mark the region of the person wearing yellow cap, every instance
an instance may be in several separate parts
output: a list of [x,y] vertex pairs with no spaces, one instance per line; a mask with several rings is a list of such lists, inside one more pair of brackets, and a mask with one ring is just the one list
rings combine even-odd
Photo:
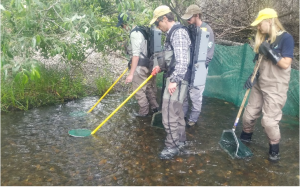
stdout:
[[[154,10],[153,14],[153,18],[149,24],[155,24],[157,28],[166,33],[166,39],[164,45],[163,57],[160,58],[160,65],[153,67],[158,69],[158,72],[162,70],[165,72],[166,80],[166,86],[163,93],[162,114],[162,121],[167,134],[165,141],[165,147],[159,155],[160,159],[171,159],[180,152],[179,151],[185,143],[186,139],[184,115],[183,110],[183,99],[186,97],[188,85],[188,80],[187,73],[190,60],[190,53],[191,41],[186,27],[175,21],[174,16],[169,7],[165,5],[161,5]],[[163,66],[162,63],[166,63]]]
[[[196,123],[199,117],[201,111],[203,94],[205,88],[205,84],[198,86],[194,86],[189,89],[188,94],[184,101],[183,106],[185,117],[187,121],[187,125],[190,126],[194,126]],[[205,60],[206,70],[206,76],[208,72],[208,68],[209,64],[213,57],[215,44],[214,43],[214,34],[212,29],[207,23],[202,21],[201,18],[201,11],[199,6],[192,4],[194,5],[190,5],[186,10],[185,13],[182,17],[182,19],[187,20],[188,24],[196,26],[209,32],[210,33],[209,38],[206,61]],[[191,101],[191,110],[189,114],[189,116],[187,119],[187,115],[189,108],[188,95]]]
[[288,33],[287,33],[278,19],[277,13],[274,9],[266,8],[259,12],[257,17],[251,26],[257,26],[257,33],[255,39],[254,51],[258,54],[263,56],[263,58],[259,68],[259,76],[257,74],[253,85],[249,78],[245,84],[244,88],[252,88],[246,108],[243,115],[243,129],[240,138],[242,141],[249,142],[251,141],[256,121],[262,114],[261,123],[269,140],[269,159],[272,161],[276,161],[280,159],[279,152],[279,144],[281,137],[279,126],[279,122],[282,117],[282,109],[284,106],[287,99],[287,93],[289,85],[294,46],[294,41],[292,36]]

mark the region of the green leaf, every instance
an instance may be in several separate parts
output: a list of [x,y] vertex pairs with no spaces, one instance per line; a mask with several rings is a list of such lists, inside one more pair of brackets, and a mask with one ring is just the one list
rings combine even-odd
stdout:
[[41,39],[40,35],[36,35],[36,41],[37,45],[40,45]]
[[68,60],[71,60],[72,56],[71,52],[70,54],[69,52],[67,56]]
[[122,8],[121,4],[119,4],[118,7],[118,12],[121,12]]
[[35,69],[34,72],[35,70],[36,77],[40,78],[40,74],[38,70]]
[[131,1],[130,4],[131,2],[131,9],[134,10],[134,2]]
[[25,73],[22,80],[23,85],[24,84],[28,83],[28,77]]
[[32,69],[30,75],[30,79],[33,80],[35,79],[35,73],[34,69]]
[[21,74],[23,74],[23,72],[19,72],[19,74],[18,72],[14,79],[15,82],[18,82],[20,79]]

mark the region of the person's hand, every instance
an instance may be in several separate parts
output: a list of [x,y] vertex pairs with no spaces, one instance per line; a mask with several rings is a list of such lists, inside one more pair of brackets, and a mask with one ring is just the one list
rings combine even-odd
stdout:
[[245,83],[243,88],[246,89],[251,89],[256,83],[259,76],[259,72],[257,70],[257,73],[252,83],[251,80],[253,73],[250,74],[252,75],[250,75]]
[[154,76],[161,71],[159,66],[155,66],[152,71],[151,75]]
[[168,88],[168,90],[171,96],[176,90],[177,88],[177,83],[175,82],[176,83],[171,83],[170,81]]
[[133,76],[134,75],[128,75],[125,81],[126,84],[132,82]]
[[268,42],[264,41],[259,47],[259,53],[263,54],[265,56],[269,59],[271,60],[274,65],[278,65],[277,64],[282,58],[281,54],[276,52],[275,50],[271,48],[270,44]]
[[262,43],[259,47],[259,53],[267,57],[268,53],[268,52],[271,48],[269,43],[266,41],[262,42]]

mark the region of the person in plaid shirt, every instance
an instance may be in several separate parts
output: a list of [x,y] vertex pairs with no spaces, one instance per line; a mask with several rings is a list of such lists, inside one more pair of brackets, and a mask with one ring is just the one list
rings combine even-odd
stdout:
[[166,33],[166,41],[165,41],[162,61],[166,64],[164,69],[158,66],[153,67],[159,72],[163,69],[166,73],[166,87],[163,94],[162,115],[162,121],[167,134],[165,141],[165,147],[162,151],[159,156],[162,159],[171,159],[178,154],[180,149],[184,146],[186,140],[185,125],[183,106],[183,101],[186,96],[188,87],[188,79],[190,74],[188,68],[190,61],[190,53],[191,41],[188,32],[185,27],[180,24],[175,22],[173,14],[168,6],[163,5],[158,7],[154,10],[153,18],[149,24],[155,24],[161,31]]

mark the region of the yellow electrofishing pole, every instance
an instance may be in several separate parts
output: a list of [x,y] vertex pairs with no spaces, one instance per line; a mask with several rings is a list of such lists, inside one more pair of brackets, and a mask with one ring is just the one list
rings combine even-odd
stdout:
[[136,90],[120,105],[100,124],[96,129],[91,132],[90,130],[86,129],[80,129],[70,130],[69,133],[70,136],[79,137],[84,137],[89,136],[95,134],[100,127],[104,125],[104,123],[108,120],[124,105],[130,98],[134,96],[134,94],[144,86],[151,78],[157,74],[157,69],[153,69],[152,73],[151,74]]

